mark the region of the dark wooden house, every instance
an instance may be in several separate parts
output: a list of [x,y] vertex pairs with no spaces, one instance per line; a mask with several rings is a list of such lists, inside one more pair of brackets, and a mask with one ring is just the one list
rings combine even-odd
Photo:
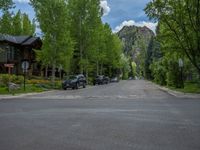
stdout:
[[22,67],[22,62],[25,60],[29,62],[28,74],[31,75],[37,75],[40,73],[39,70],[38,64],[36,61],[35,53],[33,49],[41,49],[42,43],[41,39],[39,37],[25,36],[16,36],[4,35],[0,34],[0,73],[8,73],[8,69],[5,64],[9,64],[13,65],[13,68],[11,69],[11,73],[19,75],[24,73],[23,72],[21,65]]

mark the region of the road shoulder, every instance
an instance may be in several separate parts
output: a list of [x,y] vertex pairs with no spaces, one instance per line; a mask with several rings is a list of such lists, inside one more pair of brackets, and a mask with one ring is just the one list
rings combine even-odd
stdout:
[[42,92],[32,93],[27,93],[23,94],[25,93],[21,94],[17,94],[13,95],[12,94],[8,95],[0,95],[0,100],[12,99],[17,98],[22,98],[28,96],[32,96],[36,95],[49,93],[57,91],[55,90],[51,90],[49,91]]
[[171,95],[179,98],[199,98],[200,100],[200,94],[189,93],[185,93],[177,91],[172,90],[166,87],[161,86],[156,84],[152,82],[151,83],[153,84],[158,88],[163,91],[166,92]]

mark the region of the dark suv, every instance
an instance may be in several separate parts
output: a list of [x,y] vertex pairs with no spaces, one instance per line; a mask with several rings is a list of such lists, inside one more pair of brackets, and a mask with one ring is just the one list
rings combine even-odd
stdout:
[[80,74],[81,75],[70,76],[65,80],[64,80],[62,84],[62,88],[65,90],[67,90],[67,88],[77,89],[82,86],[84,89],[86,86],[86,77],[85,79],[84,75]]
[[108,84],[110,82],[110,78],[106,76],[102,75],[98,75],[100,76],[96,76],[96,78],[95,78],[93,83],[94,85],[98,84],[99,85],[104,84]]

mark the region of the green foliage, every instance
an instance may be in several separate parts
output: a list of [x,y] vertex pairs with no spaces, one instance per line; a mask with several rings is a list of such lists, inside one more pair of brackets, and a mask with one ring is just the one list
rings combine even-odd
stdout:
[[172,87],[170,87],[171,89],[186,93],[200,93],[200,85],[199,87],[198,83],[194,82],[187,82],[184,84],[184,88],[183,89],[177,88],[179,89]]
[[150,19],[159,20],[159,24],[160,29],[159,30],[159,35],[160,33],[159,39],[161,43],[166,43],[165,46],[170,52],[170,49],[182,55],[186,56],[197,70],[199,75],[200,75],[200,40],[200,1],[198,0],[188,1],[190,0],[168,0],[164,1],[160,0],[156,0],[149,2],[149,3],[145,9],[146,13],[149,17]]
[[144,71],[145,78],[151,80],[149,79],[153,79],[152,78],[150,67],[151,62],[152,64],[153,59],[152,54],[153,56],[154,42],[154,38],[152,37],[147,48],[147,54],[145,58]]
[[5,11],[10,10],[8,9],[13,8],[14,4],[12,0],[1,0],[0,5],[0,10]]
[[131,72],[130,70],[129,75],[131,77],[135,76],[133,74],[133,70],[131,64],[134,61],[136,64],[136,72],[137,76],[142,76],[149,79],[151,77],[151,73],[149,69],[149,66],[152,61],[151,54],[154,36],[154,34],[151,30],[144,26],[145,27],[137,27],[133,25],[134,26],[126,26],[116,34],[119,36],[123,43],[123,49],[126,56],[130,59],[130,63],[129,64],[131,68]]
[[137,74],[136,70],[137,66],[135,62],[131,62],[131,69],[132,75],[131,75],[134,79],[137,75]]
[[128,80],[129,71],[130,73],[131,69],[129,63],[129,59],[123,54],[121,54],[121,58],[120,65],[122,69],[121,68],[122,72],[122,79],[126,80],[127,78]]
[[69,67],[70,63],[73,53],[73,42],[70,36],[69,29],[68,30],[69,25],[68,23],[67,4],[64,0],[54,1],[56,0],[31,0],[31,4],[35,10],[37,19],[40,23],[40,27],[44,35],[43,45],[42,50],[41,52],[37,52],[38,58],[38,60],[42,61],[42,62],[44,66],[48,65],[53,68],[52,69],[52,82],[55,82],[55,71],[56,67],[60,67],[61,66],[64,70],[69,71]]
[[2,16],[2,18],[0,18],[0,33],[5,34],[12,34],[13,33],[12,24],[12,17],[10,12],[9,11],[5,11]]
[[32,22],[31,22],[27,14],[23,13],[25,14],[22,14],[22,22],[21,20],[22,24],[22,33],[25,35],[34,35],[35,33],[36,27],[34,19]]
[[40,24],[40,27],[43,33],[43,44],[42,51],[36,51],[37,61],[40,61],[43,67],[48,67],[48,66],[52,68],[53,81],[55,77],[55,69],[58,68],[62,69],[68,74],[76,74],[80,73],[84,74],[88,77],[92,77],[96,75],[103,74],[107,75],[112,76],[119,74],[121,70],[127,71],[127,60],[125,60],[121,57],[122,51],[122,44],[120,40],[117,35],[113,34],[111,29],[108,24],[103,24],[101,20],[100,1],[98,0],[89,1],[85,0],[69,0],[66,4],[65,0],[56,1],[54,0],[30,0],[31,4],[35,10],[37,19]]
[[[156,41],[154,41],[154,47],[152,53],[153,64],[150,66],[154,80],[160,84],[165,80],[166,84],[171,87],[178,88],[183,88],[183,82],[188,80],[198,82],[200,74],[200,50],[199,52],[200,44],[199,42],[200,38],[199,34],[200,18],[199,20],[200,1],[195,0],[190,2],[189,0],[181,0],[183,1],[175,0],[170,0],[164,1],[156,0],[150,2],[145,9],[147,15],[152,19],[159,21],[157,30],[157,34]],[[179,67],[178,61],[181,57],[184,63],[183,69]],[[165,73],[164,77],[163,71]],[[196,71],[193,69],[196,68]]]
[[68,0],[68,12],[70,23],[70,29],[72,37],[75,42],[75,47],[73,59],[73,64],[71,68],[71,73],[83,73],[87,75],[91,76],[102,74],[106,74],[110,76],[119,68],[121,59],[122,47],[121,42],[117,36],[113,34],[111,29],[108,24],[103,24],[101,20],[101,15],[100,9],[99,0],[88,1],[84,0]]
[[34,35],[36,26],[34,22],[31,23],[31,22],[27,14],[21,14],[21,13],[20,9],[14,16],[8,11],[4,11],[2,15],[2,18],[0,18],[0,33],[4,34],[17,35]]
[[167,76],[166,81],[167,81],[167,85],[170,86],[178,88],[180,88],[180,74],[181,76],[179,69],[180,69],[178,65],[178,62],[173,60],[171,60],[168,64]]
[[152,72],[153,78],[154,76],[154,81],[159,84],[161,85],[165,85],[167,84],[166,81],[166,75],[167,71],[165,67],[164,62],[161,60],[157,61],[153,61],[153,62],[150,66],[150,68]]
[[20,9],[15,16],[13,18],[13,35],[21,35],[22,33],[22,20],[21,16],[22,16]]
[[24,80],[23,76],[10,75],[6,74],[0,74],[0,86],[8,86],[8,83],[11,82],[17,84],[22,84],[23,82],[23,78]]
[[15,94],[30,93],[41,92],[46,91],[46,89],[37,85],[27,84],[26,83],[26,88],[25,92],[23,86],[20,86],[20,88],[10,92],[8,91],[8,87],[1,87],[0,85],[0,94],[3,94],[1,95],[6,94],[10,94],[14,95]]

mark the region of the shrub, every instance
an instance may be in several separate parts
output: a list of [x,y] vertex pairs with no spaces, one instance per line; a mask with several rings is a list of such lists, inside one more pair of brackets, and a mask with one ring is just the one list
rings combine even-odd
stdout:
[[87,84],[89,85],[93,85],[94,78],[92,77],[88,77]]
[[23,82],[23,76],[19,76],[6,74],[0,74],[0,86],[7,86],[9,82],[12,82],[18,84],[22,84]]
[[150,66],[150,68],[152,72],[153,78],[154,76],[154,81],[159,84],[162,85],[166,85],[166,74],[167,72],[165,66],[164,66],[162,61],[160,60],[158,61],[154,61]]
[[9,81],[9,75],[5,74],[1,74],[0,77],[1,86],[7,86]]
[[30,84],[47,84],[51,82],[49,80],[35,79],[30,79],[32,80],[28,80],[27,83]]
[[13,76],[12,82],[18,84],[22,84],[24,81],[24,77],[22,76]]

